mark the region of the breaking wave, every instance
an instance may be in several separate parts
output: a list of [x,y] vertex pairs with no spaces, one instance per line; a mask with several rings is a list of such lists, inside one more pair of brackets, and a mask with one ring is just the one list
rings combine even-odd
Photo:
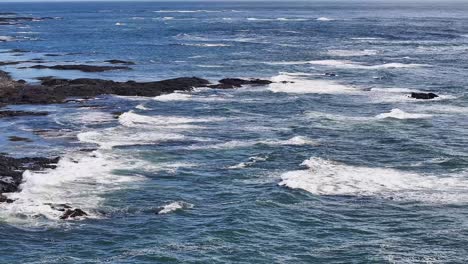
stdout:
[[270,84],[268,89],[274,92],[280,92],[298,94],[316,93],[321,94],[333,94],[354,93],[358,91],[358,90],[352,87],[339,84],[333,81],[327,80],[314,80],[303,78],[306,76],[302,76],[295,74],[284,73],[272,78],[272,81],[275,83]]
[[432,116],[433,115],[426,114],[412,113],[408,113],[401,110],[397,108],[394,109],[393,109],[388,113],[383,113],[376,116],[377,119],[384,119],[388,118],[399,119],[418,119],[431,118]]
[[308,168],[304,170],[290,171],[283,174],[279,185],[288,187],[294,189],[301,189],[317,195],[339,195],[362,196],[374,196],[398,200],[420,200],[432,202],[468,202],[468,197],[466,194],[468,190],[468,182],[461,177],[447,177],[428,175],[424,175],[387,168],[374,168],[348,165],[315,157],[313,157],[300,164]]

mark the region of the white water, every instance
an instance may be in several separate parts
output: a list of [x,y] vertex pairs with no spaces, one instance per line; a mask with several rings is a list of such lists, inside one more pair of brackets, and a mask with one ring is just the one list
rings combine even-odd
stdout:
[[119,176],[112,173],[114,169],[125,167],[127,161],[122,159],[122,157],[114,157],[100,151],[95,151],[91,153],[83,154],[70,153],[60,160],[56,169],[51,169],[41,172],[34,172],[26,171],[23,175],[25,181],[21,186],[21,192],[5,194],[10,198],[16,201],[11,204],[3,204],[0,213],[0,217],[10,222],[21,224],[38,225],[54,225],[58,223],[46,220],[57,220],[64,213],[51,208],[50,204],[66,204],[74,208],[79,208],[88,213],[89,217],[101,217],[95,210],[100,207],[103,200],[102,194],[124,188],[130,182],[142,180],[145,178],[134,176]]
[[430,118],[433,116],[429,114],[410,113],[406,112],[405,112],[397,108],[394,108],[396,109],[392,109],[389,113],[383,113],[376,116],[377,119],[384,119],[388,118],[399,119],[421,119]]
[[451,176],[446,177],[430,175],[424,175],[387,168],[376,168],[353,166],[314,157],[304,161],[301,165],[308,168],[304,170],[290,171],[283,174],[279,185],[288,187],[294,189],[301,189],[317,195],[340,195],[363,196],[375,196],[385,198],[419,200],[434,202],[468,202],[468,182],[461,177]]
[[272,78],[272,81],[275,83],[270,84],[268,89],[274,92],[278,92],[298,94],[316,93],[321,94],[333,94],[354,93],[358,91],[354,88],[349,86],[342,85],[330,80],[317,80],[307,79],[301,76],[294,74],[283,73],[279,75]]
[[162,206],[161,210],[157,213],[160,214],[166,214],[174,212],[185,209],[190,209],[194,207],[194,205],[186,202],[181,201],[177,201],[166,205]]

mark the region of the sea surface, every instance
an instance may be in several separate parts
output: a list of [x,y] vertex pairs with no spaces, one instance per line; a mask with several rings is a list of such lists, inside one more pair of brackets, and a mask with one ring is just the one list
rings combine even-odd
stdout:
[[[62,156],[58,169],[25,173],[21,192],[8,195],[17,202],[0,205],[0,263],[468,263],[468,3],[430,2],[409,3],[363,2],[283,2],[99,3],[0,3],[0,12],[15,12],[21,15],[54,18],[0,27],[0,50],[23,49],[27,53],[0,53],[0,61],[43,59],[50,64],[101,64],[110,58],[136,62],[131,71],[120,70],[101,73],[24,69],[25,64],[1,67],[15,78],[35,82],[42,76],[148,81],[187,76],[206,78],[214,82],[224,77],[261,78],[276,81],[268,86],[247,87],[231,90],[197,89],[190,93],[174,93],[153,98],[103,96],[79,103],[73,102],[58,105],[10,106],[6,109],[51,112],[49,116],[0,119],[0,151],[15,156]],[[90,213],[89,218],[68,221],[58,220],[61,213],[50,208],[46,203],[67,203]],[[416,91],[437,93],[439,97],[433,100],[409,99],[409,94]],[[33,142],[9,142],[8,137],[13,135],[29,138]],[[79,150],[97,148],[92,152]]]

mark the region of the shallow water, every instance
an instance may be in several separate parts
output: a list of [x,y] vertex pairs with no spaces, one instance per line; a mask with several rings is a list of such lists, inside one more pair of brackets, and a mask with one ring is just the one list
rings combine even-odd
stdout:
[[[50,116],[18,119],[2,119],[0,123],[2,151],[16,156],[35,155],[60,155],[64,157],[56,170],[26,173],[22,192],[9,195],[17,202],[0,206],[0,263],[229,263],[465,263],[468,259],[468,196],[468,121],[467,94],[468,8],[467,4],[401,5],[364,3],[355,4],[293,3],[99,3],[0,4],[1,10],[28,15],[53,17],[57,19],[0,27],[0,34],[17,40],[0,43],[1,50],[17,48],[32,51],[15,55],[0,53],[0,61],[42,58],[52,63],[101,63],[109,58],[135,61],[134,70],[89,74],[48,70],[18,69],[21,65],[3,67],[15,77],[33,81],[35,77],[53,75],[70,78],[87,77],[142,81],[184,76],[197,76],[214,80],[226,77],[249,77],[270,78],[278,83],[263,87],[246,87],[235,90],[198,89],[191,93],[177,93],[154,98],[103,96],[81,103],[40,106],[13,106],[8,108],[50,112]],[[61,215],[44,203],[69,203],[90,213],[90,218],[77,221],[56,220]],[[411,91],[434,92],[441,96],[429,102],[407,98]],[[11,134],[30,138],[34,142],[8,142]],[[92,152],[79,151],[86,148],[98,148]],[[56,53],[63,56],[47,57],[47,53]]]

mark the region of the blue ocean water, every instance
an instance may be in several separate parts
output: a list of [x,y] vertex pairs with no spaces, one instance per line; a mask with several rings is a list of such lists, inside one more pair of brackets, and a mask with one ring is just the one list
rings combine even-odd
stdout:
[[[9,195],[16,203],[0,205],[0,263],[466,263],[468,259],[468,119],[467,115],[468,5],[464,3],[449,3],[295,2],[277,2],[107,3],[0,3],[0,11],[51,19],[0,27],[0,50],[21,49],[27,53],[0,53],[0,61],[43,59],[50,64],[104,64],[105,59],[133,60],[132,70],[100,73],[27,69],[21,64],[1,67],[17,78],[34,82],[40,76],[81,77],[146,81],[185,76],[197,76],[215,81],[227,77],[251,77],[271,79],[276,83],[262,87],[246,87],[234,90],[197,89],[191,93],[177,93],[154,98],[103,96],[82,103],[36,106],[8,106],[13,109],[51,112],[50,116],[0,120],[0,143],[3,152],[16,156],[63,156],[57,169],[43,172],[26,172],[22,192]],[[73,221],[57,220],[61,213],[51,209],[46,203],[67,203],[89,212],[90,218]],[[441,96],[431,101],[411,99],[407,95],[413,91],[434,92]],[[11,134],[29,138],[33,142],[9,142]],[[80,151],[87,148],[98,148],[94,152]]]

